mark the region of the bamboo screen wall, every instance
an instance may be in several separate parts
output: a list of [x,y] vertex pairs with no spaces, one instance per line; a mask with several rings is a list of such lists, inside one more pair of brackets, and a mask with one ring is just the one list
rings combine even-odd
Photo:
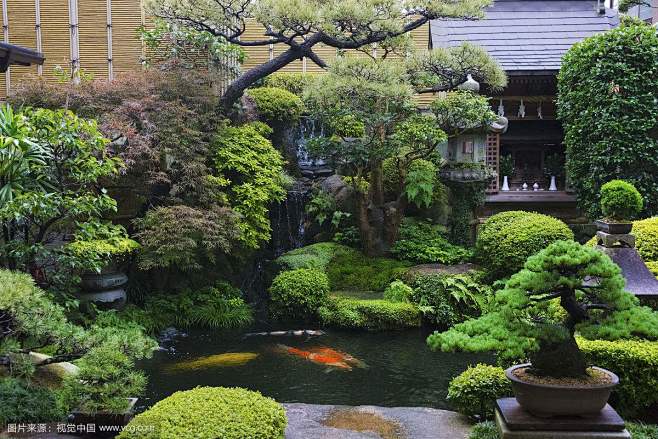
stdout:
[[43,66],[20,67],[12,66],[8,72],[0,75],[0,97],[4,97],[16,83],[33,75],[39,75],[49,80],[56,80],[56,66],[60,66],[68,72],[79,68],[96,78],[112,78],[116,72],[133,70],[140,67],[143,47],[137,35],[137,28],[145,22],[140,0],[2,0],[1,6],[3,19],[3,41],[33,49],[44,53],[46,60]]
[[[4,41],[36,50],[44,53],[46,60],[43,66],[32,66],[28,67],[12,66],[8,72],[0,75],[0,98],[4,98],[14,85],[32,75],[38,75],[52,81],[57,80],[55,71],[57,65],[69,72],[73,69],[80,69],[96,78],[113,78],[116,73],[133,70],[140,68],[145,49],[137,36],[137,29],[141,26],[150,24],[144,14],[141,0],[0,0],[3,19]],[[285,46],[273,45],[246,48],[247,58],[241,69],[245,70],[272,59],[284,50]],[[283,72],[322,72],[321,68],[307,58],[292,63],[284,68]],[[413,41],[420,50],[426,50],[430,44],[429,23],[412,32]],[[263,39],[264,28],[255,21],[250,21],[243,38],[247,40]],[[315,48],[316,53],[329,63],[336,57],[336,49],[320,45]],[[436,96],[422,95],[417,97],[420,105],[426,105]]]

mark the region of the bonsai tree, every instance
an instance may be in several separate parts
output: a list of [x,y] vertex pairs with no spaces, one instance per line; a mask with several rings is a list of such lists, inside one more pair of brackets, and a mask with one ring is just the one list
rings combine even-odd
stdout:
[[615,222],[626,222],[636,218],[642,210],[643,206],[643,199],[641,195],[632,184],[622,180],[613,180],[601,186],[600,195],[601,210],[605,219]]
[[502,291],[498,293],[490,313],[457,325],[445,332],[436,332],[427,339],[431,348],[446,351],[495,351],[505,360],[530,358],[532,365],[531,372],[537,375],[555,377],[581,377],[587,374],[587,363],[576,342],[576,332],[585,337],[610,340],[638,336],[653,339],[658,338],[658,314],[647,307],[639,307],[637,298],[624,290],[624,280],[619,269],[607,255],[572,241],[558,241],[528,259],[523,269],[511,277]]

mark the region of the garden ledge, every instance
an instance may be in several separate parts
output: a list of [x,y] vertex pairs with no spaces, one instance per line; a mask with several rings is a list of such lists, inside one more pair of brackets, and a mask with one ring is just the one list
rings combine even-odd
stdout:
[[467,439],[471,427],[465,417],[454,412],[429,408],[415,407],[397,407],[393,408],[373,406],[362,406],[320,405],[296,403],[285,403],[285,407],[288,419],[288,425],[285,436],[286,439],[305,439],[309,438],[326,439],[366,439],[381,438],[374,432],[361,432],[330,427],[323,425],[322,422],[333,412],[339,410],[351,410],[374,414],[391,421],[398,423],[402,428],[403,438],[408,439]]

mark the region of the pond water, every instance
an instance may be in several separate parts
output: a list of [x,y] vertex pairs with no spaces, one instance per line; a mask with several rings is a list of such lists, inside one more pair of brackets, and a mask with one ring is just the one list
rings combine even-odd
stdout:
[[149,376],[149,385],[145,397],[140,400],[143,409],[174,392],[200,386],[238,386],[258,391],[281,402],[357,405],[448,407],[445,399],[449,381],[468,366],[479,362],[492,363],[492,355],[432,352],[425,343],[427,332],[416,330],[396,332],[370,333],[328,330],[326,334],[318,337],[280,336],[256,336],[244,338],[245,331],[195,331],[161,342],[162,347],[169,350],[156,352],[153,358],[139,365]]

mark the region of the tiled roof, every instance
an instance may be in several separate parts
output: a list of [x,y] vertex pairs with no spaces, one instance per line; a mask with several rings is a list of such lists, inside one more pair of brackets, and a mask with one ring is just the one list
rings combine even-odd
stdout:
[[573,44],[585,38],[617,26],[619,22],[617,11],[608,8],[601,14],[597,7],[599,1],[587,0],[496,0],[493,5],[485,10],[485,18],[481,20],[435,20],[431,22],[432,47],[452,47],[467,41],[485,48],[501,65],[507,72],[522,71],[555,71],[559,69],[562,56]]

